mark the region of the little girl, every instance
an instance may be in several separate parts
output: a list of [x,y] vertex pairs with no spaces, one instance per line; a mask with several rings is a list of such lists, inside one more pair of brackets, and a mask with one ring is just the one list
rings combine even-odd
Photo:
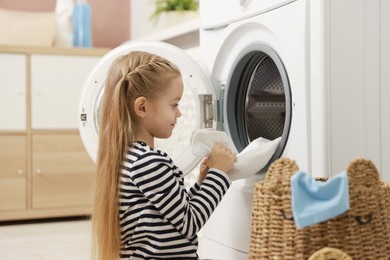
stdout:
[[183,91],[183,84],[179,68],[164,58],[144,52],[131,52],[116,59],[110,67],[106,81],[100,125],[100,134],[95,198],[92,218],[93,226],[94,258],[104,260],[119,259],[197,259],[197,232],[201,229],[225,194],[231,183],[228,176],[236,157],[231,151],[221,144],[214,145],[211,154],[201,164],[198,182],[187,192],[183,182],[183,173],[175,165],[168,155],[154,147],[154,138],[169,138],[181,113],[178,107]]

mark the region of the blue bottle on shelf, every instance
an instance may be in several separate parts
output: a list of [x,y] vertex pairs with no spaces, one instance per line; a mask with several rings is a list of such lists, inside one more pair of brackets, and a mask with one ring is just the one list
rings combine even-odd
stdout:
[[73,47],[92,47],[92,43],[91,20],[91,8],[87,0],[77,0],[73,8]]

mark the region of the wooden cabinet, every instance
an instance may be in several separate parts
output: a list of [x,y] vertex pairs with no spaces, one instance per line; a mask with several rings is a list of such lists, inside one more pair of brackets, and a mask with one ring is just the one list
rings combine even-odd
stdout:
[[27,183],[26,159],[27,153],[27,145],[26,136],[20,135],[10,135],[6,136],[0,136],[0,208],[0,212],[6,210],[22,210],[26,209],[27,203],[27,195],[26,191]]
[[27,60],[26,56],[22,54],[4,53],[0,53],[0,120],[0,130],[26,130],[26,86],[27,76],[26,72]]
[[91,193],[95,167],[85,150],[79,136],[72,134],[34,134],[32,139],[32,208],[34,209],[89,206],[92,198]]
[[98,61],[99,57],[88,56],[66,55],[31,54],[31,108],[32,118],[31,126],[33,130],[46,129],[77,129],[78,125],[77,115],[80,97],[83,84],[89,72]]
[[96,166],[87,154],[78,131],[78,120],[77,116],[79,101],[84,81],[93,67],[109,49],[19,48],[0,46],[0,67],[1,71],[0,84],[0,221],[26,219],[86,215],[90,214],[92,198],[92,186],[96,170]]

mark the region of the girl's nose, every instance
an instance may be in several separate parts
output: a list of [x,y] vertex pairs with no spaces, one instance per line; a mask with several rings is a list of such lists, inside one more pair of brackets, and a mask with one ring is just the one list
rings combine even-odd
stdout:
[[177,118],[181,116],[182,114],[179,108],[177,110]]

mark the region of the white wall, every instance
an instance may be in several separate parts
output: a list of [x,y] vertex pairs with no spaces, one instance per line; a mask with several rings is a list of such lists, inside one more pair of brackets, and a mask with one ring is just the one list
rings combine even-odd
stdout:
[[154,5],[153,0],[131,0],[130,3],[130,39],[135,39],[153,32],[157,30],[158,28],[154,26],[150,18],[151,15],[154,11]]
[[131,23],[130,34],[130,39],[134,39],[141,38],[149,34],[155,33],[172,26],[180,22],[181,21],[176,21],[170,20],[170,18],[164,14],[163,14],[156,20],[149,19],[155,10],[154,0],[131,0],[130,23]]
[[381,171],[382,177],[386,182],[390,184],[390,118],[389,114],[390,108],[390,74],[389,76],[390,67],[390,18],[388,14],[390,13],[390,1],[385,0],[381,0],[380,4],[381,16],[381,44],[380,42],[381,50],[381,70],[380,74],[381,78],[381,133],[381,165],[382,163]]
[[154,40],[163,41],[184,49],[194,48],[199,46],[199,17],[197,12],[167,12],[161,13],[157,19],[151,19],[151,16],[155,10],[154,0],[131,0],[131,10],[130,15],[131,27],[130,40],[140,40],[145,41]]

